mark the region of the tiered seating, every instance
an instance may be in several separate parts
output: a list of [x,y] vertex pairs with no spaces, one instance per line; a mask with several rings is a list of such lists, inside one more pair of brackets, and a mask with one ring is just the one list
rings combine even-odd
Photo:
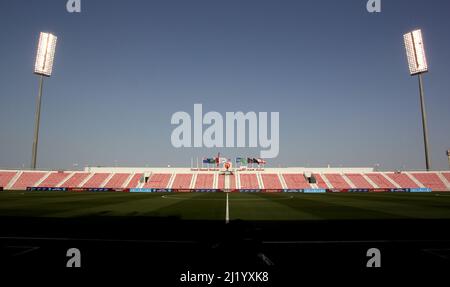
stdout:
[[105,185],[104,187],[107,188],[121,188],[130,175],[129,173],[115,173]]
[[198,174],[196,180],[194,189],[211,189],[213,188],[214,176],[213,174]]
[[241,189],[260,189],[257,177],[256,178],[256,174],[240,174],[240,179]]
[[286,183],[288,189],[310,189],[311,187],[309,183],[306,180],[303,174],[284,174],[282,175]]
[[8,184],[17,173],[18,172],[12,172],[6,171],[8,172],[0,172],[0,187],[6,187]]
[[45,174],[46,176],[46,172],[23,172],[14,184],[12,188],[14,190],[23,190],[27,188],[28,187],[33,187]]
[[85,180],[89,174],[90,173],[81,172],[77,172],[79,173],[75,173],[63,183],[62,182],[61,187],[68,188],[74,188],[79,186],[83,180]]
[[281,183],[277,174],[261,174],[261,176],[264,186],[265,189],[282,189],[282,187]]
[[363,174],[346,174],[347,178],[355,185],[355,188],[366,189],[375,188],[361,175]]
[[450,173],[442,173],[442,174],[446,179],[450,184]]
[[379,173],[368,173],[367,176],[380,188],[396,188],[396,186],[394,185],[381,174]]
[[346,189],[351,188],[351,187],[340,174],[323,174],[333,187],[334,188],[342,189]]
[[96,173],[81,187],[86,188],[100,188],[102,183],[107,179],[110,174],[111,173]]
[[167,188],[169,181],[171,177],[171,174],[152,174],[148,180],[147,183],[144,184],[144,188],[155,188],[162,189]]
[[325,181],[323,179],[319,174],[314,174],[315,179],[316,177],[317,186],[322,189],[326,189],[329,188]]
[[403,173],[385,173],[389,178],[393,180],[402,188],[418,188],[419,186],[405,174]]
[[[221,174],[218,177],[218,189],[224,189],[225,187],[225,175]],[[230,189],[236,189],[236,182],[235,175],[229,175],[230,185]]]
[[[189,189],[193,174],[176,174],[176,176],[172,186],[173,189]],[[212,187],[212,184],[211,185]]]
[[133,175],[131,179],[128,183],[126,187],[127,188],[136,188],[138,186],[139,182],[139,181],[143,175],[143,173],[137,173]]
[[72,173],[60,172],[53,172],[44,180],[39,184],[39,187],[55,187],[71,174]]
[[422,183],[425,187],[430,188],[434,191],[444,191],[447,189],[445,185],[436,173],[411,173],[418,181]]

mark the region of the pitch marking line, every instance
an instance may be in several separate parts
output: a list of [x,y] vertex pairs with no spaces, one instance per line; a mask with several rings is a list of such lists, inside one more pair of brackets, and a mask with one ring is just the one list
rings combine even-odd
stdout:
[[225,219],[225,223],[228,224],[229,222],[229,202],[228,193],[226,193],[226,206]]

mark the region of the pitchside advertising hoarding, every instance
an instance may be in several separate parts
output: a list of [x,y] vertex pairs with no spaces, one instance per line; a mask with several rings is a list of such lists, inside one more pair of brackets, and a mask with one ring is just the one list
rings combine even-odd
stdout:
[[[431,188],[396,188],[392,189],[386,188],[378,188],[376,189],[232,189],[231,192],[250,193],[259,193],[257,192],[267,193],[325,193],[381,193],[385,192],[398,193],[406,192],[417,193],[433,192]],[[224,189],[172,189],[150,188],[130,188],[132,189],[124,188],[77,188],[55,187],[27,187],[26,191],[64,191],[81,192],[85,191],[90,192],[135,192],[150,193],[168,193],[172,192],[181,193],[187,193],[194,192],[205,193],[224,192]],[[0,191],[4,189],[0,186]]]

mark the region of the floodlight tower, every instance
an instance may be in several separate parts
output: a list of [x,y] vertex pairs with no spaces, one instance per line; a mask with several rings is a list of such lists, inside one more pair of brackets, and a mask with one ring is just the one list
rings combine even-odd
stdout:
[[426,168],[428,172],[431,168],[431,160],[429,154],[428,134],[427,125],[427,119],[425,105],[423,84],[423,80],[422,75],[428,71],[428,67],[427,62],[421,30],[419,29],[408,33],[404,35],[404,40],[408,62],[410,74],[411,76],[418,75],[419,85],[419,89],[421,109],[423,130],[424,144],[425,152]]
[[34,73],[39,76],[39,90],[36,105],[34,134],[32,152],[32,159],[31,168],[36,170],[37,153],[40,119],[41,100],[42,96],[43,84],[44,77],[50,77],[52,73],[53,62],[54,58],[57,39],[53,34],[41,32],[40,34],[37,51]]

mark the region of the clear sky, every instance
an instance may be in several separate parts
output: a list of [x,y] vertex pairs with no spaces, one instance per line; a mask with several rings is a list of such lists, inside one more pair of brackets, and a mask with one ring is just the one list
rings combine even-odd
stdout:
[[402,34],[419,27],[423,30],[430,71],[424,78],[433,169],[448,169],[445,151],[450,148],[450,0],[382,0],[382,12],[377,14],[366,13],[366,0],[291,0],[206,0],[114,1],[82,0],[82,13],[68,14],[65,0],[52,1],[0,0],[0,168],[21,168],[30,166],[36,96],[38,88],[38,77],[32,74],[39,31],[52,32],[58,36],[58,41],[53,76],[44,82],[38,162],[39,168],[71,168],[75,165],[138,166],[188,166],[192,157],[211,156],[220,151],[226,156],[257,156],[260,149],[202,149],[188,148],[176,149],[171,145],[170,136],[174,127],[170,123],[171,115],[179,110],[193,114],[193,104],[202,102],[204,111],[233,112],[280,112],[280,154],[268,163],[273,166],[371,166],[378,164],[384,169],[424,169],[424,155],[417,78],[409,76],[403,44]]

